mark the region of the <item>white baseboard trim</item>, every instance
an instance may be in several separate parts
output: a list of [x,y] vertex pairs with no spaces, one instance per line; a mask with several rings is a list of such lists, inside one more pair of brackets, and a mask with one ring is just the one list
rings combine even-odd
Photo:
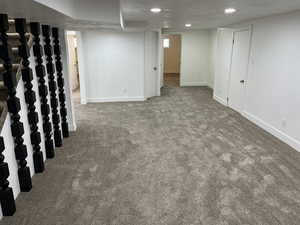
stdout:
[[208,86],[208,83],[206,82],[180,82],[180,86],[183,87],[200,86]]
[[71,123],[69,127],[69,129],[71,132],[75,132],[77,129],[77,128],[76,124]]
[[213,96],[214,100],[215,100],[221,104],[227,106],[228,106],[227,103],[227,101],[222,98],[215,95]]
[[214,87],[212,85],[208,84],[207,86],[213,90],[214,90]]
[[282,141],[289,145],[293,148],[299,152],[300,152],[300,142],[286,134],[278,129],[267,123],[261,119],[249,113],[244,111],[242,114],[244,116],[249,120],[262,128],[276,137]]
[[119,97],[103,98],[88,98],[87,101],[89,103],[100,103],[117,102],[130,102],[145,101],[146,99],[145,97],[139,96],[137,97]]
[[81,100],[81,104],[87,104],[87,100],[82,98]]

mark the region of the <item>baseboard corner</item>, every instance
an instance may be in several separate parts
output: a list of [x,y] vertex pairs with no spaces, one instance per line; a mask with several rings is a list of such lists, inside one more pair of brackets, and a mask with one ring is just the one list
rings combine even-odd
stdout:
[[228,102],[224,99],[216,95],[213,95],[213,99],[217,101],[218,102],[223,105],[228,106],[227,103]]

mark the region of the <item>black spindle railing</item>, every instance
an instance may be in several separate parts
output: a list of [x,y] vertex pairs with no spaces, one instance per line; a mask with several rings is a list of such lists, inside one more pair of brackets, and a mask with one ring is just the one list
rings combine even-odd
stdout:
[[33,156],[35,172],[37,173],[41,173],[45,170],[43,155],[40,144],[41,142],[41,135],[38,129],[39,116],[38,115],[35,104],[36,100],[36,94],[33,88],[32,79],[33,81],[33,73],[30,67],[30,62],[28,59],[30,56],[30,51],[29,47],[27,43],[26,32],[27,34],[27,28],[26,19],[21,18],[15,19],[15,24],[16,32],[20,35],[19,55],[22,59],[22,70],[21,68],[22,80],[24,81],[25,93],[25,100],[27,104],[28,110],[28,120],[30,127],[31,132],[30,136],[31,140],[31,143],[33,147]]
[[16,211],[16,207],[12,188],[9,187],[9,181],[7,180],[10,174],[9,175],[9,171],[8,164],[3,160],[5,159],[3,154],[2,154],[5,149],[5,147],[3,137],[0,137],[0,200],[3,216],[12,216],[15,212]]
[[46,72],[45,68],[43,64],[43,49],[40,43],[40,40],[41,28],[40,24],[36,22],[31,22],[33,23],[30,23],[31,32],[34,38],[33,52],[35,57],[36,63],[35,71],[38,78],[39,88],[39,92],[41,104],[41,110],[43,118],[43,130],[45,135],[45,139],[46,157],[49,158],[54,158],[55,156],[54,145],[52,135],[52,124],[50,120],[50,107],[48,103],[48,86],[46,82],[45,75],[46,77]]
[[16,88],[17,82],[16,75],[12,71],[11,53],[11,49],[8,43],[8,39],[7,32],[9,29],[8,15],[4,14],[0,14],[0,27],[1,43],[0,56],[3,61],[5,71],[3,75],[4,84],[8,90],[8,94],[7,105],[11,120],[11,129],[15,144],[15,155],[18,162],[18,175],[20,186],[21,191],[26,192],[30,191],[32,189],[32,185],[30,171],[26,161],[27,155],[27,148],[24,144],[23,133],[24,135],[24,128],[23,124],[20,120],[20,116],[19,113],[21,109],[20,101],[18,97],[16,97]]
[[42,25],[42,33],[44,37],[44,43],[45,41],[44,48],[45,54],[46,56],[47,64],[46,64],[49,82],[50,98],[51,107],[52,111],[52,118],[54,130],[54,138],[55,146],[57,147],[61,147],[62,145],[62,134],[60,128],[60,117],[58,109],[59,105],[58,104],[57,93],[56,95],[57,85],[55,75],[55,70],[53,62],[53,51],[51,43],[51,30],[49,25]]
[[69,129],[67,119],[66,99],[64,89],[64,88],[63,65],[61,59],[61,50],[59,38],[59,29],[55,27],[52,28],[52,33],[54,45],[55,62],[57,74],[57,80],[59,92],[60,110],[61,119],[62,119],[61,125],[62,129],[63,137],[69,137]]

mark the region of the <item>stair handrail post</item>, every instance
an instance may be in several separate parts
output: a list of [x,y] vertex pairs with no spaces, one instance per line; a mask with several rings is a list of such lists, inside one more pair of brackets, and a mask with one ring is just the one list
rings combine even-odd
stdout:
[[22,79],[24,83],[25,93],[25,101],[27,105],[28,115],[27,115],[30,128],[30,136],[31,142],[33,149],[33,156],[34,168],[36,173],[42,173],[45,169],[43,154],[40,144],[41,142],[41,135],[38,128],[39,116],[36,110],[36,105],[35,107],[36,99],[36,94],[33,88],[33,72],[30,67],[30,63],[29,59],[30,55],[30,50],[28,45],[26,36],[27,30],[27,24],[26,19],[22,18],[15,18],[15,28],[20,37],[19,54],[22,60],[20,65],[22,66],[21,71]]
[[58,109],[59,105],[56,92],[57,88],[57,85],[55,75],[55,68],[53,62],[53,52],[51,36],[51,29],[49,25],[42,25],[42,32],[44,39],[44,50],[46,57],[46,62],[47,60],[46,66],[48,77],[48,82],[50,93],[50,102],[52,114],[52,119],[54,130],[54,142],[56,147],[61,147],[62,145],[62,133],[60,127],[60,117]]
[[19,113],[21,109],[20,99],[16,95],[16,91],[17,81],[16,74],[13,73],[12,68],[12,64],[11,57],[12,53],[11,48],[8,43],[8,37],[7,32],[9,29],[8,15],[4,14],[0,14],[0,33],[1,37],[0,56],[3,59],[4,63],[5,72],[3,74],[4,85],[5,85],[8,91],[7,107],[10,115],[11,123],[11,129],[12,135],[14,139],[15,147],[14,145],[15,156],[18,163],[18,175],[21,192],[29,192],[32,188],[32,184],[30,170],[27,164],[26,158],[28,154],[27,151],[27,147],[24,143],[23,134],[24,136],[24,124],[20,121],[21,117]]
[[59,38],[59,28],[55,27],[52,28],[52,33],[54,45],[55,65],[56,65],[57,77],[57,81],[59,93],[60,110],[61,120],[61,125],[62,129],[63,137],[69,137],[69,128],[67,118],[66,99],[64,87],[65,84],[63,74],[63,65],[61,59],[61,48]]
[[36,22],[31,22],[30,25],[31,34],[33,35],[33,53],[35,58],[36,64],[35,69],[38,80],[39,89],[39,93],[41,105],[41,111],[43,119],[43,128],[45,139],[46,157],[50,159],[54,158],[55,156],[54,144],[52,134],[53,136],[52,129],[52,124],[50,120],[50,107],[48,103],[48,96],[49,92],[48,90],[48,86],[46,82],[46,72],[45,67],[43,63],[43,56],[44,54],[42,46],[40,42],[41,28],[40,23]]
[[8,163],[4,162],[5,158],[3,154],[4,149],[5,151],[5,146],[3,137],[0,137],[0,200],[2,211],[3,216],[13,216],[16,211],[16,206],[13,191],[11,187],[9,187],[9,181],[7,180],[10,174],[9,172]]

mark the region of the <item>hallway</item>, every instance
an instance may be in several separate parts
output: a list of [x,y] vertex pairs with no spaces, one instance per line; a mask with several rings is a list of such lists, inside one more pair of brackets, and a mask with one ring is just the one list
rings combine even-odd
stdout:
[[65,140],[63,148],[57,149],[55,160],[47,160],[45,174],[33,176],[33,190],[29,193],[21,193],[16,202],[18,209],[14,217],[2,219],[0,225],[193,225],[259,225],[287,225],[300,224],[300,154],[245,119],[235,112],[213,101],[210,88],[177,88],[169,86],[163,89],[163,96],[145,102],[129,103],[113,103],[76,105],[78,131]]

